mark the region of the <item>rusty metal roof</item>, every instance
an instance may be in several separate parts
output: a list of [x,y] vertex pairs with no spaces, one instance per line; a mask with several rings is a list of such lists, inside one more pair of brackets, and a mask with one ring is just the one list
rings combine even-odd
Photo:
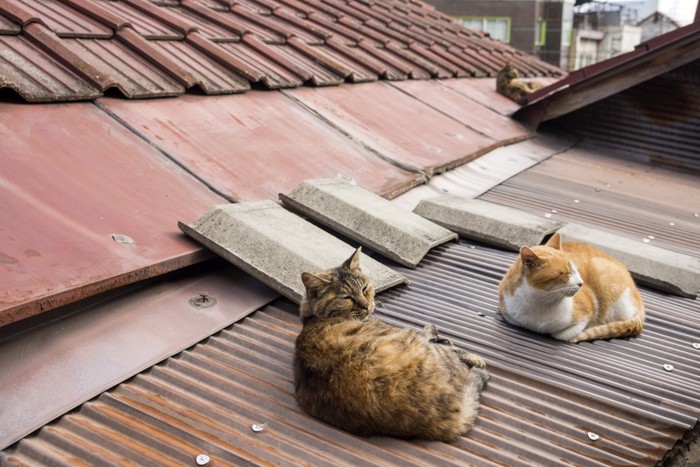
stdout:
[[[135,0],[66,0],[62,2],[17,0],[3,0],[0,4],[0,36],[6,60],[0,63],[0,88],[10,89],[29,102],[48,102],[93,99],[113,88],[127,98],[165,97],[199,89],[207,94],[243,92],[254,85],[272,89],[296,87],[306,83],[318,86],[379,79],[419,79],[482,76],[492,76],[508,61],[514,62],[528,76],[562,76],[561,70],[476,31],[465,30],[455,20],[424,3],[402,0],[375,2],[332,0],[233,2],[225,0],[185,0],[178,2]],[[22,69],[32,77],[49,81],[61,77],[66,86],[39,86],[18,73]]]
[[65,462],[193,465],[197,456],[208,455],[215,465],[273,464],[300,465],[362,464],[367,465],[570,465],[654,465],[696,421],[700,411],[700,374],[694,342],[700,341],[699,301],[670,298],[648,290],[642,290],[648,311],[648,325],[641,338],[573,345],[538,336],[503,323],[497,312],[497,283],[516,255],[463,241],[437,247],[416,270],[400,268],[412,283],[380,295],[379,315],[388,322],[419,327],[430,321],[457,344],[484,356],[492,374],[474,430],[454,443],[404,441],[391,438],[360,439],[303,415],[294,402],[291,364],[294,340],[300,329],[295,307],[284,299],[262,309],[242,321],[107,392],[47,426],[0,454],[3,463],[61,463]]

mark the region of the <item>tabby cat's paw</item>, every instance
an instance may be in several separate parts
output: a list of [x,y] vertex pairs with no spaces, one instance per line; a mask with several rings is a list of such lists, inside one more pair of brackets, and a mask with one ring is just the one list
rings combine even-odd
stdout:
[[459,355],[460,360],[464,363],[470,368],[482,368],[486,366],[486,362],[482,357],[466,352],[460,350]]

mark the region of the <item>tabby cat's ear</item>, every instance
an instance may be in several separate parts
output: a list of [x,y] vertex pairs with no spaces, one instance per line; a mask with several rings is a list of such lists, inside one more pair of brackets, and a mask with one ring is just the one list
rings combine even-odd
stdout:
[[547,242],[545,245],[546,246],[559,250],[561,250],[561,237],[560,235],[557,231]]
[[360,266],[361,246],[357,248],[357,249],[350,258],[349,258],[343,263],[342,267],[351,270],[359,270]]
[[324,287],[330,283],[330,281],[310,273],[302,272],[301,278],[306,290],[310,292]]
[[527,268],[533,268],[540,264],[541,260],[530,248],[526,247],[522,247],[520,250],[520,256],[523,263]]

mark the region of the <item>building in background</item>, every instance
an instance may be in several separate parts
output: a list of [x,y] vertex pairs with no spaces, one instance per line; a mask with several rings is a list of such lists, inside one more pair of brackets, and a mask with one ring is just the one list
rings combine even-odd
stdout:
[[522,51],[536,56],[551,64],[567,69],[573,18],[574,0],[432,0],[428,1],[439,10],[459,19],[465,26],[487,32],[493,37]]
[[595,63],[632,50],[639,43],[692,22],[696,6],[694,0],[620,0],[610,1],[588,0],[427,0],[439,10],[460,20],[465,26],[487,32],[492,37],[554,65],[570,71]]

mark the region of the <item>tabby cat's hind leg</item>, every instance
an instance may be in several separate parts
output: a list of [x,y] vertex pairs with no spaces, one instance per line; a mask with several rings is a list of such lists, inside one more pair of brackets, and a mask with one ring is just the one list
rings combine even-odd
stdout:
[[455,350],[458,354],[460,360],[464,363],[470,368],[483,368],[486,364],[484,359],[479,356],[460,349],[455,348]]
[[424,333],[427,338],[429,342],[434,343],[451,346],[453,345],[450,340],[438,337],[438,332],[436,326],[432,324],[429,324],[424,327]]

